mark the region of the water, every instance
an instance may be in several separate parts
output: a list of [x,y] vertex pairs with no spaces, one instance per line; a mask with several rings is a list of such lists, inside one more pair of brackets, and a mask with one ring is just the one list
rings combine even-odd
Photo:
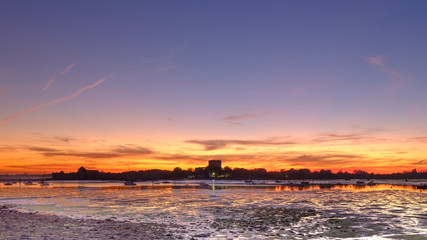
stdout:
[[0,204],[14,204],[22,210],[33,211],[50,214],[56,214],[79,218],[115,219],[120,221],[168,223],[182,226],[170,230],[176,237],[203,239],[375,239],[427,239],[427,191],[417,189],[411,185],[415,182],[394,181],[375,181],[380,184],[372,186],[359,186],[343,180],[344,185],[328,185],[339,181],[316,181],[322,185],[297,186],[293,187],[264,181],[254,185],[248,185],[238,181],[215,181],[215,190],[197,188],[199,181],[160,182],[150,182],[140,183],[136,186],[123,186],[122,182],[93,181],[89,182],[70,181],[50,182],[50,186],[44,187],[37,185],[28,186],[15,184],[11,186],[0,185]]

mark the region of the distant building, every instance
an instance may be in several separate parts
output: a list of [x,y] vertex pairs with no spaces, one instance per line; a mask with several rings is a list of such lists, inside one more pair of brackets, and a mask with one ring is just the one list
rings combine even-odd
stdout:
[[221,160],[210,160],[209,163],[208,167],[211,168],[219,170],[221,170]]
[[210,160],[209,163],[208,168],[207,166],[208,173],[210,177],[216,177],[220,175],[222,171],[221,162],[221,160]]

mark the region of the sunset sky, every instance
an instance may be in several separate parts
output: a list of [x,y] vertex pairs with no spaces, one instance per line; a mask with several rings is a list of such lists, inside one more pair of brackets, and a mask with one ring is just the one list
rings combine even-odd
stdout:
[[275,170],[295,168],[326,169],[350,171],[357,169],[381,173],[427,169],[427,1],[145,1],[77,1],[22,1],[0,0],[0,173],[49,173],[53,171],[75,171],[80,167],[116,172],[126,170],[189,168],[206,166],[208,159],[222,159],[224,166]]

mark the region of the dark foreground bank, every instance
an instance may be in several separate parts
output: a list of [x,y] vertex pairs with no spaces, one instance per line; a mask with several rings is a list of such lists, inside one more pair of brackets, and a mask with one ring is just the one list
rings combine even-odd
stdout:
[[111,220],[75,219],[60,216],[31,213],[25,213],[17,211],[6,205],[0,205],[0,239],[5,240],[49,240],[53,239],[57,240],[64,239],[92,239],[90,240],[104,239],[173,239],[171,235],[167,230],[168,226],[161,224],[146,224],[142,223],[120,222]]

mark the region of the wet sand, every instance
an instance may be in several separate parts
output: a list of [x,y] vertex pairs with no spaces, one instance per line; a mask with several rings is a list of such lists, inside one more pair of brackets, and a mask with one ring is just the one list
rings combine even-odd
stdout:
[[43,214],[39,214],[35,212],[20,212],[7,205],[0,205],[0,239],[5,240],[48,240],[53,239],[57,240],[64,239],[70,240],[71,239],[93,239],[91,240],[103,239],[173,239],[172,234],[167,231],[169,226],[161,224],[151,224],[124,222],[120,222],[109,219],[104,220],[84,219],[75,219],[59,216]]

